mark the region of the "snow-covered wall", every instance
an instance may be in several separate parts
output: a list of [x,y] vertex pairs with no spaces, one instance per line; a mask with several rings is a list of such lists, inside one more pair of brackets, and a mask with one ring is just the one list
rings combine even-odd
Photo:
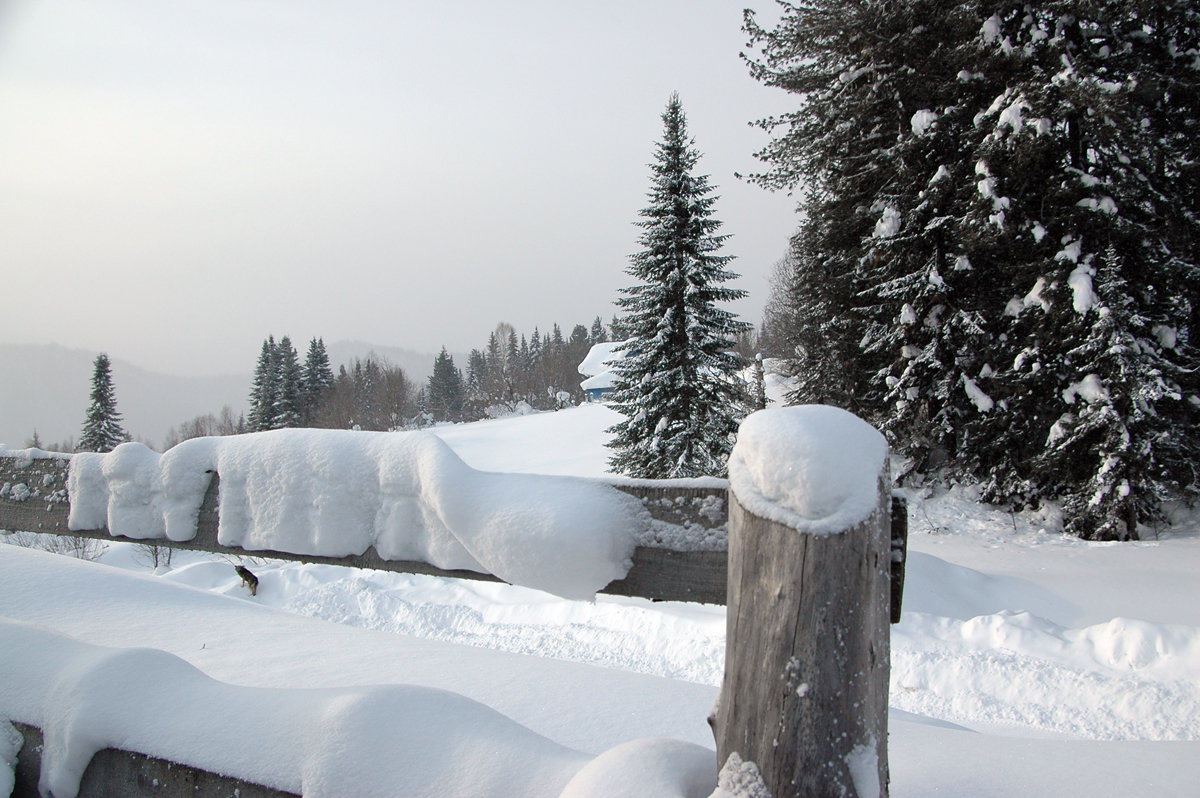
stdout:
[[744,508],[758,516],[812,534],[830,534],[848,529],[869,517],[879,506],[880,479],[887,467],[888,445],[883,435],[864,421],[844,410],[819,404],[763,410],[752,414],[742,422],[729,464],[730,487]]
[[122,444],[109,454],[79,454],[72,460],[68,484],[71,501],[69,525],[74,531],[107,527],[112,534],[141,539],[192,540],[199,511],[212,471],[220,475],[218,542],[224,546],[338,557],[363,554],[372,545],[384,559],[424,561],[442,569],[463,569],[491,573],[504,580],[573,598],[589,598],[606,584],[627,574],[634,548],[633,530],[648,525],[640,502],[605,484],[577,478],[481,472],[469,467],[441,440],[428,432],[372,433],[331,430],[281,430],[240,436],[190,439],[160,455],[137,443]]

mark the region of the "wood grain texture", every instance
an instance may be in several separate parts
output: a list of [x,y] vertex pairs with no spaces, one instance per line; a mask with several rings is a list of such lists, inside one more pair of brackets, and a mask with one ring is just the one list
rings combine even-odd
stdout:
[[[231,798],[299,798],[294,794],[139,753],[115,749],[103,749],[93,756],[82,776],[78,798]],[[14,771],[15,781],[12,798],[39,798],[38,788],[43,740],[42,729],[27,724],[13,723],[24,740]]]
[[731,495],[729,581],[725,672],[719,705],[713,721],[720,763],[734,753],[757,766],[773,798],[859,797],[850,762],[863,760],[874,773],[882,796],[887,790],[887,710],[889,663],[890,494],[884,475],[877,509],[865,522],[836,535],[810,535],[750,514]]

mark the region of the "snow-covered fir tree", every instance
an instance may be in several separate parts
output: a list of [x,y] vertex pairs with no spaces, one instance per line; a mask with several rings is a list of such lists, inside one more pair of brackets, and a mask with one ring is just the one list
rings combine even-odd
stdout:
[[745,26],[760,54],[748,60],[755,78],[805,97],[803,109],[763,123],[776,137],[761,155],[772,168],[755,179],[771,188],[803,187],[804,220],[794,243],[787,319],[793,321],[794,366],[810,401],[846,367],[849,397],[832,399],[881,425],[917,471],[932,476],[965,475],[983,481],[986,498],[1018,505],[1061,498],[1070,529],[1085,537],[1128,538],[1166,495],[1195,494],[1200,450],[1197,352],[1191,337],[1196,325],[1200,224],[1200,12],[1186,2],[1053,2],[999,6],[970,1],[896,4],[836,2],[781,3],[784,15],[774,29],[760,28],[750,13]]
[[95,358],[89,406],[76,450],[82,452],[108,452],[130,438],[121,425],[121,415],[117,409],[110,361],[106,353],[101,353]]
[[279,396],[278,347],[272,334],[262,344],[254,373],[249,402],[249,411],[246,425],[250,431],[263,431],[271,429]]
[[632,256],[627,272],[640,283],[625,289],[617,304],[622,309],[627,355],[615,366],[616,378],[610,405],[626,418],[612,428],[612,469],[634,477],[662,478],[724,475],[738,423],[744,412],[737,358],[730,352],[735,336],[750,327],[716,304],[743,297],[745,292],[722,285],[737,276],[725,268],[732,257],[718,254],[726,236],[717,233],[721,223],[712,215],[715,201],[707,176],[694,174],[700,156],[687,132],[685,116],[678,95],[673,93],[662,116],[665,134],[655,150],[648,207],[641,211],[641,251]]
[[461,371],[455,366],[453,358],[444,346],[435,360],[433,372],[428,381],[428,387],[425,393],[426,408],[437,421],[462,421],[466,393],[464,381]]
[[608,332],[600,316],[596,316],[593,321],[589,333],[589,340],[591,344],[605,343],[609,341]]
[[335,379],[326,348],[321,338],[312,338],[301,371],[302,394],[304,409],[304,424],[311,424],[324,397],[333,386]]
[[306,406],[302,368],[299,362],[298,353],[290,341],[290,337],[285,335],[280,340],[277,346],[277,361],[279,392],[270,428],[274,429],[299,427],[303,425],[306,414]]

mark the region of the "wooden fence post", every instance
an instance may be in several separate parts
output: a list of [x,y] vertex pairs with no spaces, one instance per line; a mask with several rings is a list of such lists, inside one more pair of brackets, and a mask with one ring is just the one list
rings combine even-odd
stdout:
[[891,487],[885,463],[879,479],[878,506],[867,518],[840,531],[815,535],[748,512],[732,489],[729,497],[730,532],[726,662],[721,695],[712,719],[723,783],[741,785],[746,794],[760,795],[745,786],[759,779],[772,798],[826,797],[883,798],[888,794],[887,727],[889,665],[891,538]]

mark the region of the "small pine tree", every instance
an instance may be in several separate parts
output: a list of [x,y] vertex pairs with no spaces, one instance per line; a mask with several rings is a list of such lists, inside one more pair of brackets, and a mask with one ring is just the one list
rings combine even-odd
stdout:
[[82,452],[109,452],[121,443],[130,439],[120,423],[121,417],[117,410],[109,358],[105,353],[101,353],[95,358],[90,399],[91,401],[76,450]]
[[727,236],[716,234],[721,223],[713,217],[714,198],[707,177],[693,174],[699,155],[687,133],[685,118],[678,95],[673,94],[662,117],[665,135],[656,148],[648,206],[641,213],[641,251],[632,256],[627,272],[641,283],[623,290],[617,304],[625,311],[624,321],[629,337],[623,349],[629,354],[615,366],[616,382],[610,405],[626,418],[612,428],[610,465],[617,471],[642,479],[723,475],[743,408],[736,373],[740,364],[730,352],[734,337],[750,327],[715,304],[743,297],[746,292],[721,286],[737,276],[724,268],[732,257],[716,254]]
[[589,340],[592,345],[606,342],[609,340],[608,333],[600,316],[596,316],[592,323],[590,331]]

